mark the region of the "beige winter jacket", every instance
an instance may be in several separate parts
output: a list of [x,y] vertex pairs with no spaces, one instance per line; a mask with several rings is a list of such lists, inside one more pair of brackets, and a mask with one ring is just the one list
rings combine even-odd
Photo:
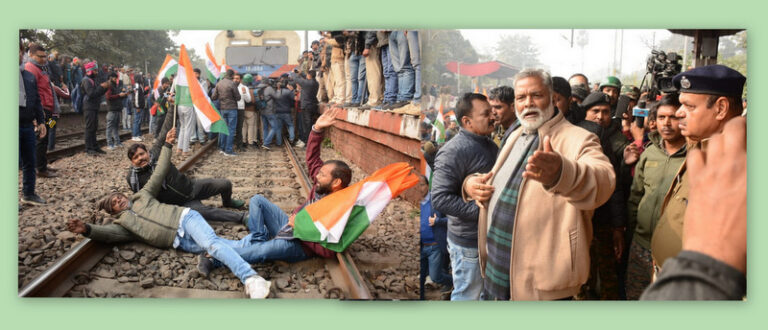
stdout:
[[[553,187],[546,189],[540,182],[524,179],[521,184],[513,231],[510,270],[510,295],[512,300],[551,300],[574,296],[588,277],[590,268],[589,249],[592,236],[592,226],[591,221],[594,209],[608,201],[615,188],[615,175],[612,165],[603,153],[597,136],[581,128],[570,124],[559,111],[556,116],[540,127],[538,131],[540,142],[539,149],[543,148],[543,137],[549,136],[553,150],[562,156],[562,175]],[[484,274],[487,257],[487,233],[491,223],[488,219],[486,207],[481,207],[478,225],[478,237],[480,264]],[[492,171],[497,173],[507,158],[516,140],[522,134],[522,127],[513,132],[502,147]]]

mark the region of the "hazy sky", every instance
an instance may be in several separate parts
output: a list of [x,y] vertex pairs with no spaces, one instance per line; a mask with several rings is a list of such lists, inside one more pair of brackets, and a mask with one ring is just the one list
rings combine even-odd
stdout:
[[[493,50],[499,38],[504,35],[528,35],[539,50],[539,60],[550,69],[552,75],[568,78],[572,73],[583,72],[592,80],[599,80],[608,74],[614,60],[614,43],[616,47],[616,62],[621,64],[621,70],[625,75],[638,70],[644,70],[646,60],[651,50],[649,46],[655,41],[656,46],[659,41],[670,37],[672,33],[667,30],[623,30],[623,47],[621,47],[621,30],[587,30],[588,42],[583,51],[583,70],[582,66],[582,52],[575,41],[572,49],[570,45],[571,30],[461,30],[462,35],[471,42],[478,53],[487,54],[493,54]],[[579,30],[574,30],[574,37],[578,36]]]
[[[204,58],[205,56],[205,44],[210,42],[213,51],[214,38],[223,30],[181,30],[176,37],[171,37],[172,40],[178,44],[185,44],[188,48],[192,48],[200,56]],[[316,30],[308,32],[309,40],[319,39],[319,35]],[[302,30],[297,32],[301,40],[302,51],[304,47],[304,36],[305,32]]]
[[[621,30],[587,30],[588,42],[583,51],[583,70],[582,66],[582,52],[575,42],[573,48],[570,47],[571,30],[567,29],[555,30],[461,30],[462,35],[469,40],[479,53],[492,54],[497,41],[503,34],[513,35],[517,34],[528,35],[539,49],[540,61],[549,68],[552,74],[567,77],[576,72],[584,72],[592,80],[600,80],[609,73],[614,61],[614,44],[616,44],[616,61],[621,63],[622,72],[627,74],[644,68],[646,59],[650,52],[650,46],[654,41],[658,45],[659,41],[667,38],[672,34],[667,30],[623,30],[623,47],[621,47]],[[195,49],[196,53],[201,57],[205,57],[205,42],[213,44],[215,36],[222,30],[181,30],[178,35],[171,39],[179,44],[183,43],[189,48]],[[309,40],[316,40],[319,36],[315,29],[309,32]],[[301,40],[301,46],[304,47],[304,30],[297,31]],[[575,30],[574,36],[578,36],[579,30]]]

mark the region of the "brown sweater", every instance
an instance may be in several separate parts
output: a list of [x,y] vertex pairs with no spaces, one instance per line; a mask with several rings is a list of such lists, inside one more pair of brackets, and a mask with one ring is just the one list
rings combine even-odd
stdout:
[[[510,296],[512,300],[553,300],[575,295],[588,277],[590,268],[589,249],[592,236],[592,217],[594,210],[609,199],[615,188],[615,175],[612,165],[604,154],[597,136],[569,123],[559,111],[556,116],[540,127],[538,133],[542,141],[545,136],[549,136],[554,151],[561,155],[562,167],[560,178],[549,190],[537,181],[523,179],[519,191],[511,251],[510,274]],[[487,233],[490,227],[486,206],[480,208],[478,227],[478,243],[481,267],[483,271],[487,257]],[[522,127],[513,132],[502,147],[492,171],[497,173],[507,158],[517,138],[521,137]]]

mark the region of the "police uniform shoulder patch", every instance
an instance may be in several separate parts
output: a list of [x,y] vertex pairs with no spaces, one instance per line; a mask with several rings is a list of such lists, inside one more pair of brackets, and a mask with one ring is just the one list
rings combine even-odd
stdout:
[[685,89],[689,89],[691,87],[691,83],[690,82],[687,78],[688,77],[683,76],[681,79],[680,84],[681,87]]

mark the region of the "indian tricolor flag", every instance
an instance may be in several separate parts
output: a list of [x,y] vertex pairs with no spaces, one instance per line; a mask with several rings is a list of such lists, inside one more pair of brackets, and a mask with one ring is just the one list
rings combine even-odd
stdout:
[[367,178],[353,185],[329,195],[316,202],[309,205],[296,214],[294,221],[294,237],[305,241],[318,242],[325,247],[336,252],[342,252],[366,229],[383,210],[391,200],[407,189],[412,187],[418,183],[418,177],[412,172],[413,168],[407,163],[403,162],[391,164],[375,172]]
[[175,81],[176,100],[177,104],[191,104],[194,108],[198,119],[206,132],[210,132],[221,133],[229,135],[229,131],[219,112],[214,106],[200,83],[195,77],[194,73],[194,69],[188,56],[185,45],[182,44],[179,57],[179,69]]
[[153,85],[153,93],[156,98],[160,98],[158,94],[157,89],[160,85],[162,78],[166,77],[170,79],[171,75],[176,73],[178,69],[178,64],[176,60],[169,54],[167,54],[165,59],[162,65],[160,70],[157,75]]
[[206,43],[206,55],[207,55],[205,63],[206,65],[206,77],[212,84],[216,84],[221,73],[220,67],[217,63],[212,51],[208,43]]
[[433,130],[437,130],[437,137],[436,139],[438,143],[442,143],[445,142],[445,128],[446,128],[444,120],[443,105],[441,104],[439,108],[439,112],[433,124]]

